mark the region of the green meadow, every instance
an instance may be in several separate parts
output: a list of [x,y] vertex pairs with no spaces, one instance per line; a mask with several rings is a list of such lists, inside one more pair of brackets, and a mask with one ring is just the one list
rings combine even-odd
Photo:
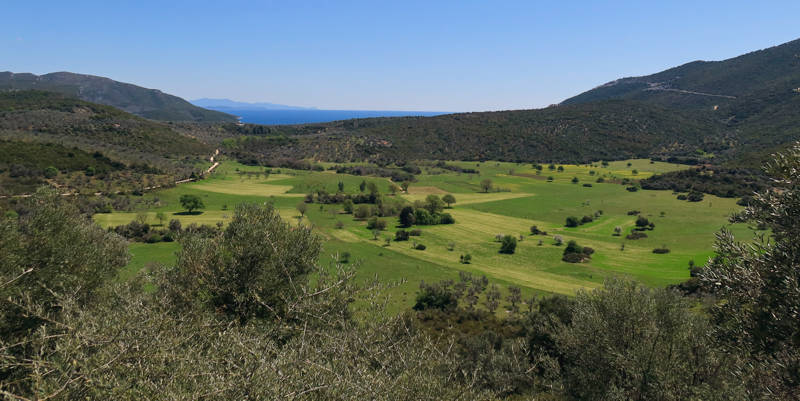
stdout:
[[[339,260],[345,251],[363,279],[378,278],[384,282],[395,284],[388,292],[392,300],[391,309],[398,310],[412,305],[419,282],[457,278],[459,270],[482,275],[503,286],[514,285],[521,287],[526,295],[547,293],[572,294],[579,290],[599,286],[609,276],[625,276],[652,286],[664,286],[684,281],[689,277],[688,264],[690,260],[702,265],[713,253],[714,233],[727,224],[728,215],[740,209],[735,199],[707,196],[700,202],[679,201],[671,191],[630,191],[618,183],[625,179],[634,180],[687,167],[641,159],[590,165],[562,165],[564,171],[550,170],[546,164],[540,173],[530,164],[487,162],[451,162],[447,164],[479,170],[479,174],[460,173],[426,166],[406,193],[389,194],[390,181],[385,178],[273,168],[269,175],[263,167],[250,167],[226,160],[208,179],[146,194],[155,203],[154,207],[134,213],[96,214],[94,220],[106,227],[127,224],[139,214],[145,214],[149,223],[157,225],[156,214],[162,211],[168,220],[177,219],[184,225],[225,223],[231,219],[235,205],[242,202],[270,202],[288,221],[310,225],[325,239],[322,264]],[[358,193],[361,181],[375,182],[384,195],[401,197],[410,202],[423,199],[430,194],[453,194],[457,202],[447,210],[457,221],[453,225],[417,226],[423,235],[411,239],[426,246],[425,250],[412,249],[412,242],[385,241],[397,231],[397,217],[386,217],[389,227],[376,238],[365,222],[343,213],[342,205],[309,204],[304,218],[300,219],[296,207],[307,193],[320,189],[335,192],[340,181],[347,193]],[[180,246],[176,243],[131,243],[132,261],[120,274],[121,279],[132,277],[153,262],[171,265]],[[555,245],[555,235],[596,249],[592,259],[583,263],[569,263],[561,261],[564,245]],[[644,239],[630,240],[624,238],[634,226],[637,215],[628,215],[629,211],[637,211],[656,225]],[[178,199],[185,194],[198,195],[205,205],[200,214],[184,215]],[[498,234],[515,236],[519,239],[515,254],[499,254]],[[593,215],[603,213],[592,222],[573,228],[564,227],[567,216]],[[479,183],[487,178],[492,180],[494,190],[484,194]],[[729,227],[739,236],[749,229],[741,224]],[[460,264],[460,255],[469,253],[473,259],[470,264]],[[548,235],[530,235],[532,224]],[[653,249],[664,247],[671,251],[666,254],[654,254]],[[622,236],[614,236],[614,227],[622,227]],[[597,183],[600,176],[607,182]]]

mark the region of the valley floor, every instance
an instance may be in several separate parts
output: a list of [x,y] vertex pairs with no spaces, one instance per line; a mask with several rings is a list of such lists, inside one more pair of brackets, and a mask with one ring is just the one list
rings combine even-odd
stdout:
[[[310,204],[302,219],[295,208],[307,193],[320,189],[335,193],[341,181],[346,193],[358,193],[361,181],[375,182],[383,194],[387,194],[390,181],[384,178],[274,168],[268,176],[262,167],[248,167],[227,160],[206,180],[145,195],[156,200],[157,207],[145,211],[149,224],[156,224],[155,214],[161,212],[184,223],[212,224],[228,221],[236,204],[243,202],[272,202],[284,218],[312,225],[326,239],[322,263],[330,263],[346,252],[350,254],[349,263],[358,263],[360,276],[398,284],[390,290],[393,311],[412,306],[419,283],[457,278],[459,270],[485,275],[498,284],[520,286],[525,294],[549,293],[572,294],[579,290],[593,288],[612,276],[626,276],[652,286],[663,286],[684,281],[689,277],[688,262],[703,264],[713,253],[714,233],[727,224],[727,217],[739,208],[735,199],[707,196],[700,202],[681,201],[670,191],[627,191],[626,186],[615,183],[596,183],[600,176],[608,182],[644,178],[653,174],[687,167],[644,160],[633,160],[593,166],[563,165],[564,171],[544,169],[538,173],[530,164],[457,162],[449,163],[479,170],[480,174],[457,173],[426,166],[406,193],[394,195],[411,201],[424,199],[429,194],[453,194],[457,201],[451,209],[444,209],[457,220],[453,225],[421,226],[422,236],[411,238],[427,246],[425,250],[412,249],[412,242],[386,242],[385,237],[394,238],[398,218],[387,216],[388,228],[376,239],[364,222],[343,213],[341,205]],[[177,243],[135,244],[130,245],[133,259],[120,276],[124,279],[132,276],[152,262],[174,263]],[[564,246],[554,244],[555,234],[596,250],[589,262],[574,264],[561,261]],[[655,229],[646,233],[648,238],[631,240],[624,238],[634,226],[638,213],[655,223]],[[184,215],[178,199],[183,194],[198,195],[206,205],[201,214]],[[95,214],[95,221],[106,227],[126,224],[136,217],[136,213]],[[510,234],[520,239],[514,255],[499,254],[498,234]],[[567,216],[595,215],[600,210],[601,215],[593,222],[574,228],[564,227]],[[495,191],[482,194],[479,182],[487,178],[492,179]],[[532,224],[547,232],[547,236],[530,234]],[[745,235],[746,226],[736,225],[730,227],[737,235]],[[470,264],[460,264],[460,255],[469,253],[473,258]],[[669,248],[668,254],[654,254],[654,248]],[[614,236],[614,227],[622,227],[622,236]]]

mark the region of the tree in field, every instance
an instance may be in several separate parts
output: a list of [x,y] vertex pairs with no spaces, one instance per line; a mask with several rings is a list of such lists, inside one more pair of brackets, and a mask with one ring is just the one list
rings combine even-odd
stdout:
[[300,217],[303,218],[307,210],[308,205],[304,202],[301,202],[296,205],[296,206],[297,211],[300,213]]
[[621,226],[616,226],[614,229],[614,236],[620,236],[622,231],[622,230]]
[[164,212],[162,211],[158,211],[155,216],[158,221],[160,226],[163,226],[166,219],[167,218]]
[[390,183],[388,187],[389,192],[393,195],[397,195],[395,194],[400,191],[400,187],[397,185],[393,183]]
[[379,191],[378,187],[376,183],[371,181],[371,182],[368,183],[366,187],[368,191],[371,195],[375,195],[379,193]]
[[485,193],[487,193],[492,189],[493,185],[493,184],[492,180],[487,178],[487,179],[482,180],[480,183],[481,190]]
[[403,191],[404,192],[408,193],[408,189],[410,185],[410,182],[408,181],[404,181],[401,183],[401,187]]
[[440,197],[434,194],[431,194],[426,197],[425,204],[425,208],[432,215],[442,211],[443,207],[444,207],[444,203]]
[[456,198],[451,194],[446,194],[442,197],[442,201],[446,203],[448,208],[452,208],[452,204],[456,203]]
[[362,180],[362,181],[359,185],[360,192],[364,192],[366,188],[366,181]]
[[344,185],[343,181],[339,181],[338,184],[338,192],[343,192],[344,188]]
[[414,225],[415,221],[415,217],[414,208],[410,206],[404,206],[399,215],[399,222],[402,227],[410,227]]
[[501,241],[501,247],[499,252],[506,254],[511,254],[515,253],[515,250],[517,245],[517,241],[515,237],[510,235],[505,235]]
[[185,209],[190,213],[194,211],[205,207],[201,199],[197,195],[183,194],[179,199],[182,206]]
[[574,216],[570,216],[566,218],[565,226],[568,227],[578,227],[581,223],[580,219]]
[[636,220],[635,224],[638,228],[643,229],[649,226],[650,223],[648,219],[640,215],[639,215]]
[[703,288],[715,294],[725,302],[717,302],[712,310],[713,321],[717,322],[715,333],[718,341],[733,353],[744,356],[746,365],[753,365],[753,369],[741,371],[741,379],[763,394],[771,394],[773,399],[789,399],[797,396],[800,384],[800,320],[797,315],[800,309],[800,215],[800,143],[781,154],[775,154],[764,170],[772,177],[774,188],[754,195],[744,211],[732,217],[731,222],[745,222],[768,229],[768,238],[757,233],[752,241],[739,242],[729,230],[723,229],[718,233],[715,247],[717,255],[699,272]]

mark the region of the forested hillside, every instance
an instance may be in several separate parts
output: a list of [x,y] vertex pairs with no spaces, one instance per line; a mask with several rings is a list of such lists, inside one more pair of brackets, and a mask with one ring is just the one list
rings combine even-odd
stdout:
[[195,106],[183,99],[154,89],[148,89],[102,77],[66,72],[57,72],[39,76],[27,73],[0,72],[0,92],[15,90],[39,90],[55,92],[78,98],[85,101],[112,106],[130,113],[155,120],[176,121],[235,121],[235,117],[225,113],[209,110]]
[[173,177],[183,177],[192,173],[195,163],[211,154],[212,148],[196,140],[177,133],[169,125],[150,121],[107,106],[86,102],[52,92],[30,91],[0,92],[0,188],[3,195],[29,191],[48,180],[60,185],[84,187],[85,181],[110,178],[107,174],[117,172],[116,178],[129,181],[131,185],[144,186],[142,174],[168,181]]
[[[672,112],[664,108],[625,101],[611,101],[583,105],[551,107],[546,109],[455,114],[432,117],[380,118],[351,120],[304,126],[280,127],[264,130],[250,130],[250,140],[245,148],[229,142],[230,149],[260,153],[268,157],[312,157],[324,160],[342,161],[367,159],[386,160],[432,159],[579,162],[658,156],[695,156],[697,149],[723,154],[736,151],[735,144],[711,121],[699,118],[689,113]],[[234,129],[234,132],[248,133],[246,129]]]

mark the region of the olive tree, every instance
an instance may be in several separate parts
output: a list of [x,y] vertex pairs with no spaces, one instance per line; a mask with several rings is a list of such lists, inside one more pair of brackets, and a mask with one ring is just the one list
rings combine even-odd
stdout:
[[699,273],[703,288],[723,299],[712,310],[717,338],[733,352],[751,360],[744,365],[754,365],[752,372],[742,371],[742,379],[751,381],[750,385],[764,393],[773,394],[776,399],[796,395],[800,383],[798,379],[800,324],[798,313],[800,309],[800,248],[800,143],[782,154],[776,154],[764,169],[773,179],[773,188],[754,195],[744,211],[732,217],[732,222],[745,222],[769,229],[769,238],[758,234],[752,241],[739,242],[730,231],[723,229],[717,234],[716,255]]
[[448,208],[452,208],[452,204],[456,203],[456,198],[451,194],[446,194],[442,197],[442,201],[446,203]]
[[320,251],[321,241],[308,227],[292,226],[285,222],[271,205],[241,204],[236,207],[233,217],[221,236],[209,238],[193,235],[184,236],[181,242],[182,248],[178,255],[176,268],[172,270],[173,281],[181,284],[182,290],[173,292],[174,296],[186,303],[201,301],[209,307],[237,317],[243,321],[255,318],[265,318],[283,315],[285,306],[289,300],[298,296],[298,289],[315,266]]
[[179,199],[182,206],[185,209],[190,213],[198,209],[204,208],[205,206],[202,201],[198,196],[194,195],[184,194]]

